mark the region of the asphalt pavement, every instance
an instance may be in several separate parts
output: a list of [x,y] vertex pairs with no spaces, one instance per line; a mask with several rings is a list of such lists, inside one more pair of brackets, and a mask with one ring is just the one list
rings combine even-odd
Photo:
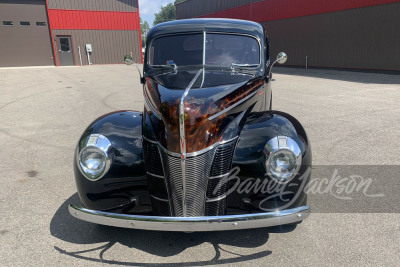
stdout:
[[[398,266],[400,259],[400,217],[398,213],[357,213],[356,209],[346,213],[329,213],[329,209],[324,212],[312,213],[308,219],[296,227],[288,226],[238,231],[202,233],[179,233],[132,230],[102,226],[84,222],[71,217],[67,210],[68,204],[79,202],[73,175],[73,156],[76,143],[88,124],[101,115],[116,110],[143,110],[142,90],[137,71],[133,66],[117,65],[98,66],[0,69],[0,223],[0,266],[96,266],[103,264],[130,266],[205,266],[212,265],[247,266],[310,266],[352,266],[357,265]],[[324,70],[312,70],[276,68],[273,85],[273,108],[290,113],[304,125],[312,144],[314,165],[374,165],[394,167],[400,165],[400,75]],[[308,204],[313,207],[312,198]]]

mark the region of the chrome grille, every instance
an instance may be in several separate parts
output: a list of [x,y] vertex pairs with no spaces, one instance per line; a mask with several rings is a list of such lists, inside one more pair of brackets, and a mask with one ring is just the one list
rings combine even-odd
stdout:
[[164,175],[163,171],[161,167],[161,162],[160,155],[159,153],[157,144],[152,143],[146,140],[143,140],[143,146],[146,164],[146,168],[147,172],[157,175],[162,176]]
[[[207,195],[208,200],[215,199],[223,196],[226,192],[228,188],[228,184],[224,183],[219,188],[218,186],[222,178],[228,176],[231,169],[233,155],[237,140],[232,141],[224,144],[217,147],[211,168],[210,177],[214,177],[209,179],[208,178]],[[205,215],[210,216],[215,216],[224,215],[226,210],[226,198],[222,198],[221,200],[208,202],[207,201]]]
[[169,199],[171,203],[171,208],[172,216],[183,216],[183,210],[182,203],[183,195],[182,174],[180,164],[180,158],[173,157],[168,155],[163,152],[161,152],[163,164],[164,173],[166,178],[169,195]]
[[[205,153],[198,156],[186,158],[186,216],[192,217],[199,216],[213,216],[225,214],[226,208],[226,198],[215,201],[207,202],[207,199],[214,199],[224,195],[227,189],[227,184],[217,190],[216,194],[213,194],[215,189],[221,178],[229,172],[236,142],[236,140],[223,144]],[[180,158],[169,155],[155,143],[143,140],[149,189],[152,199],[153,211],[155,215],[164,216],[184,216],[183,209],[183,184]]]
[[[215,148],[203,154],[186,159],[186,194],[185,198],[186,202],[186,216],[191,217],[204,216],[205,212],[205,205],[208,179],[215,152]],[[179,158],[168,155],[164,152],[161,152],[165,176],[167,180],[167,184],[171,202],[172,216],[184,216],[183,211],[183,187],[181,163],[181,159]]]
[[228,174],[231,169],[231,165],[234,151],[236,143],[236,140],[220,145],[217,148],[213,162],[210,175],[211,177],[223,175]]
[[170,211],[170,207],[168,199],[168,194],[163,170],[158,145],[147,141],[148,140],[143,140],[143,145],[145,158],[148,183],[149,192],[151,196],[154,215],[163,216],[169,216],[171,212]]
[[210,202],[206,204],[206,215],[209,216],[217,216],[224,215],[226,211],[226,199],[225,199],[218,201],[214,202]]

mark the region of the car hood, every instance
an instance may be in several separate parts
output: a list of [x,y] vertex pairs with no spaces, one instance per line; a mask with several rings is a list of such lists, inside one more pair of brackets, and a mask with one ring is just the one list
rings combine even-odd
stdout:
[[[238,127],[238,116],[253,106],[261,92],[260,87],[265,84],[265,80],[259,75],[252,73],[235,72],[224,70],[202,70],[196,79],[194,78],[200,69],[178,70],[147,77],[144,89],[145,100],[145,136],[160,143],[163,147],[172,152],[180,153],[179,114],[179,105],[182,95],[192,82],[193,83],[184,100],[184,108],[185,134],[187,153],[198,152],[219,142],[237,136]],[[236,126],[232,127],[233,121]]]

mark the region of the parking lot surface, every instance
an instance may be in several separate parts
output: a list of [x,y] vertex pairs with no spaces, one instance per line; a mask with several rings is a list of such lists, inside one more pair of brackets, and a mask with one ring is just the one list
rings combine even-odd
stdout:
[[[360,265],[397,266],[400,261],[400,217],[398,213],[314,213],[296,228],[287,226],[240,231],[201,233],[177,233],[144,231],[114,228],[87,223],[73,218],[67,212],[67,204],[80,202],[76,191],[72,166],[76,142],[89,123],[101,115],[116,110],[143,110],[142,90],[137,71],[133,66],[117,65],[104,66],[43,68],[0,69],[0,168],[1,172],[0,185],[0,262],[2,266],[97,266],[101,263],[130,266],[189,266],[226,265],[257,266],[280,265],[305,266]],[[290,113],[304,125],[312,144],[314,165],[400,165],[400,75],[379,74],[325,70],[310,70],[275,68],[273,86],[273,108]]]

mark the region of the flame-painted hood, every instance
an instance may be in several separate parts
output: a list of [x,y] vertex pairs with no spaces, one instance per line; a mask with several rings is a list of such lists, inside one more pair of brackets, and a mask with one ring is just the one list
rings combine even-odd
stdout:
[[240,121],[246,111],[252,110],[258,100],[263,98],[262,94],[265,81],[262,76],[257,73],[244,73],[225,70],[203,70],[198,77],[194,79],[200,69],[187,69],[171,71],[147,76],[144,92],[145,97],[144,132],[145,137],[158,142],[170,152],[180,153],[179,112],[179,106],[183,93],[192,81],[193,84],[184,100],[184,111],[186,152],[191,153],[200,151],[218,142],[234,138],[240,129]]

